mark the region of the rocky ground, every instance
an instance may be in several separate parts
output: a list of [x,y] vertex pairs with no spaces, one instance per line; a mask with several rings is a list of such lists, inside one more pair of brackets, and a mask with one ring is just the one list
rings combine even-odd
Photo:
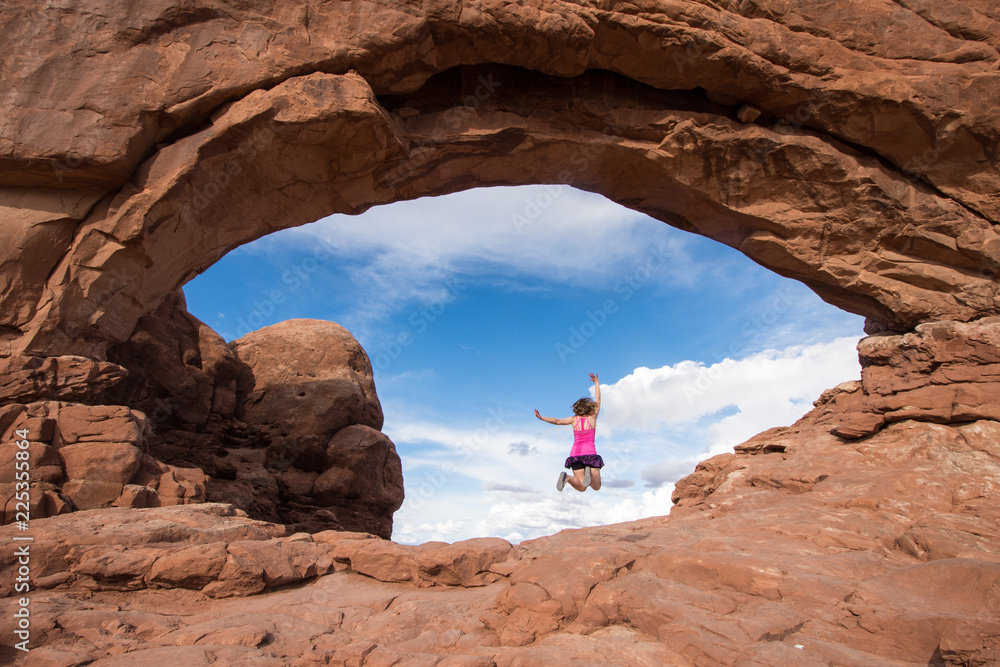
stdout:
[[[0,544],[31,536],[27,564],[12,547],[0,553],[2,591],[14,591],[23,565],[29,570],[30,653],[13,647],[20,595],[3,598],[1,659],[23,665],[147,665],[170,659],[197,665],[528,665],[556,663],[642,665],[986,665],[1000,663],[1000,427],[996,378],[1000,362],[1000,317],[969,322],[929,322],[904,335],[877,335],[859,342],[862,378],[824,392],[811,412],[793,426],[773,429],[699,465],[694,473],[676,484],[671,515],[631,523],[569,531],[515,545],[497,538],[407,546],[371,534],[263,521],[230,502],[206,502],[205,487],[220,483],[197,468],[178,468],[151,456],[147,442],[156,442],[144,412],[130,407],[79,403],[122,383],[121,366],[73,357],[7,362],[4,390],[14,402],[0,409],[5,470],[13,470],[18,428],[35,434],[28,456],[36,474],[49,480],[32,486],[33,517],[28,532],[13,524],[15,506],[8,501]],[[350,435],[358,473],[337,478],[387,480],[385,461],[359,444],[373,427],[321,418],[323,387],[344,388],[345,402],[361,409],[365,375],[341,383],[333,377],[352,367],[340,355],[309,376],[298,352],[274,354],[265,365],[253,350],[319,335],[322,342],[346,340],[335,325],[300,320],[246,337],[233,345],[251,374],[235,394],[262,411],[254,419],[260,434],[281,443],[296,442],[273,415],[305,408],[320,420],[308,427],[334,443]],[[308,446],[282,459],[283,448],[254,466],[249,460],[234,481],[296,475],[304,498],[321,499],[323,473],[312,471]],[[155,394],[161,384],[143,382],[121,391],[134,403]],[[198,413],[181,400],[175,419]],[[336,488],[350,510],[351,484]],[[208,364],[184,371],[197,378]]]
[[[38,589],[31,594],[32,652],[21,657],[7,644],[3,658],[25,665],[147,665],[176,660],[188,665],[482,665],[599,664],[622,665],[988,665],[1000,662],[1000,421],[982,420],[951,426],[904,419],[867,438],[846,441],[816,423],[820,408],[794,426],[762,434],[735,452],[708,460],[677,489],[677,506],[669,516],[610,526],[567,531],[514,546],[497,538],[406,546],[357,532],[286,533],[282,527],[250,519],[226,504],[186,505],[168,508],[91,510],[34,522],[31,567]],[[6,639],[16,601],[6,598],[3,615]],[[14,570],[8,550],[3,575],[9,587]],[[4,526],[0,539],[6,543],[16,531]]]

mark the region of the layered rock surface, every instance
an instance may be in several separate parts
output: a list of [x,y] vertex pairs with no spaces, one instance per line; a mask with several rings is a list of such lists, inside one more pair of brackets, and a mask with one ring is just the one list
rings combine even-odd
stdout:
[[335,323],[312,320],[292,320],[258,330],[227,345],[221,337],[186,311],[181,293],[169,295],[155,312],[141,319],[129,340],[109,350],[109,358],[129,370],[129,377],[101,394],[102,402],[127,405],[150,417],[153,427],[146,441],[150,454],[167,463],[202,470],[207,474],[205,499],[229,501],[255,518],[291,524],[302,530],[346,529],[370,532],[389,538],[393,514],[403,500],[401,465],[392,442],[381,433],[382,415],[367,355],[350,333]]
[[151,431],[146,416],[125,406],[88,405],[58,401],[36,401],[26,405],[14,404],[0,408],[0,427],[4,439],[0,445],[0,500],[4,504],[3,524],[14,523],[18,510],[17,496],[19,492],[16,462],[25,451],[31,482],[28,504],[30,516],[41,518],[72,511],[114,506],[137,507],[162,506],[205,501],[207,477],[201,469],[167,465],[146,453],[146,441]]
[[[980,420],[955,427],[904,419],[867,438],[844,441],[808,417],[757,442],[706,462],[678,488],[678,507],[668,516],[619,525],[568,531],[513,546],[498,538],[404,546],[359,533],[286,534],[283,528],[249,519],[228,505],[208,504],[146,510],[95,510],[35,522],[33,617],[37,646],[21,664],[139,665],[161,660],[183,660],[195,665],[532,665],[574,661],[613,665],[988,665],[1000,660],[1000,421]],[[14,577],[10,554],[4,554],[5,577]],[[0,538],[9,539],[13,527],[3,527]]]
[[0,496],[5,524],[16,520],[16,456],[24,450],[31,480],[29,507],[32,518],[113,506],[136,508],[225,500],[253,516],[311,531],[334,529],[364,531],[389,538],[393,514],[403,500],[402,471],[393,443],[380,432],[382,416],[367,356],[349,332],[331,322],[295,320],[262,329],[228,346],[221,337],[185,311],[182,294],[173,294],[140,322],[128,341],[109,350],[109,363],[76,357],[11,357],[3,361],[0,389],[8,403],[0,407]]
[[[726,454],[709,459],[676,485],[671,515],[613,526],[568,531],[515,546],[494,537],[451,544],[399,545],[366,533],[327,531],[311,534],[254,519],[228,504],[206,503],[147,509],[97,509],[32,521],[32,608],[36,647],[21,663],[27,665],[66,664],[128,665],[180,659],[199,664],[326,664],[529,665],[571,660],[614,665],[971,665],[1000,662],[1000,421],[989,416],[998,402],[991,392],[998,321],[933,323],[902,336],[871,336],[858,344],[865,365],[862,380],[827,391],[799,423],[760,434]],[[926,388],[987,397],[982,401],[939,402],[935,411],[919,407]],[[91,431],[23,422],[19,425],[79,441]],[[14,583],[16,554],[0,554],[5,587]],[[0,527],[0,540],[25,535],[14,526]],[[15,600],[7,597],[5,619],[12,619]],[[18,416],[33,406],[16,406]]]
[[[237,5],[110,0],[85,11],[14,0],[0,9],[6,37],[1,46],[0,196],[7,244],[0,320],[3,345],[13,353],[100,355],[130,335],[137,320],[178,287],[241,243],[336,212],[355,213],[375,204],[485,185],[564,183],[594,191],[676,226],[718,239],[781,274],[802,280],[829,302],[871,318],[871,328],[900,330],[934,319],[972,320],[997,313],[1000,125],[991,107],[1000,92],[995,9],[982,4],[877,0],[863,3],[679,2],[618,5],[542,2],[526,6],[487,1],[464,9],[446,3]],[[45,256],[28,262],[23,251]]]

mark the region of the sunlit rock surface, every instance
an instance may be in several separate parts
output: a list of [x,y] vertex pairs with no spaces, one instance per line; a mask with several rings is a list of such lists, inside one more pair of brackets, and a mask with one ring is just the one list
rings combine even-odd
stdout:
[[181,293],[170,295],[155,312],[142,318],[129,340],[109,350],[109,357],[128,370],[128,377],[103,393],[102,401],[123,404],[150,417],[153,426],[144,441],[149,454],[165,462],[206,472],[204,499],[229,502],[258,519],[287,523],[298,530],[318,531],[333,528],[369,532],[388,538],[392,530],[392,514],[403,502],[402,468],[393,443],[381,433],[382,415],[367,355],[350,333],[335,323],[312,320],[292,320],[258,330],[228,344],[217,334],[186,311]]
[[[712,458],[678,486],[679,506],[669,516],[604,527],[568,531],[513,546],[498,538],[404,546],[359,533],[335,532],[289,535],[280,526],[251,520],[227,505],[207,504],[144,510],[92,510],[35,522],[37,565],[32,611],[39,646],[23,664],[88,664],[145,664],[154,659],[193,660],[195,664],[412,664],[499,665],[541,664],[570,659],[612,665],[793,664],[842,665],[992,664],[1000,660],[995,638],[1000,637],[1000,504],[1000,423],[986,419],[952,426],[904,419],[865,439],[844,441],[806,418],[791,428],[775,430],[730,454]],[[0,530],[5,541],[18,532],[8,525]]]

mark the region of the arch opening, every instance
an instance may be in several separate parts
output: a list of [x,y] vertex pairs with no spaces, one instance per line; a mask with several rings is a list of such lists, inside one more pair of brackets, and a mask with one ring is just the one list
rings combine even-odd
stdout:
[[[64,243],[66,250],[36,294],[28,292],[18,327],[9,327],[11,353],[44,356],[69,353],[100,358],[135,337],[144,317],[178,319],[196,348],[201,334],[175,296],[180,287],[232,249],[263,236],[338,212],[355,214],[375,205],[489,185],[560,184],[597,194],[670,225],[723,243],[776,273],[802,282],[826,301],[867,318],[866,331],[907,331],[920,322],[943,318],[966,322],[995,312],[997,290],[991,257],[999,239],[993,225],[970,207],[905,174],[878,152],[843,142],[836,131],[824,131],[715,92],[657,90],[651,85],[598,70],[567,79],[531,74],[509,66],[462,66],[429,78],[411,92],[379,91],[361,74],[316,72],[290,77],[219,107],[205,127],[182,127],[170,143],[153,152],[122,191],[77,202],[86,212]],[[871,433],[887,423],[883,413],[902,410],[854,392],[841,411],[865,412],[837,433],[855,437]],[[225,424],[204,434],[207,452],[220,437],[244,444],[257,436]],[[222,371],[233,387],[211,398],[231,410],[243,370],[237,365]],[[322,469],[316,443],[302,443],[290,456]],[[363,399],[367,390],[359,389],[368,429],[381,426],[382,414]],[[379,501],[391,507],[402,493],[383,484]],[[203,365],[200,354],[180,351],[185,366]],[[200,379],[188,388],[181,373],[178,390],[206,391]],[[212,476],[238,478],[236,469],[224,465]]]
[[[855,347],[862,321],[818,301],[806,288],[764,270],[720,244],[679,231],[592,194],[564,187],[489,188],[375,208],[356,218],[340,216],[272,235],[235,251],[185,288],[189,309],[231,341],[256,328],[292,318],[317,317],[345,324],[368,352],[385,417],[383,428],[400,453],[407,498],[395,517],[393,539],[410,543],[496,535],[516,542],[580,525],[594,525],[669,513],[672,482],[691,471],[700,459],[726,450],[767,427],[791,424],[827,387],[858,376]],[[600,370],[606,396],[600,436],[607,465],[602,493],[570,498],[551,490],[566,454],[568,433],[536,421],[532,409],[559,416],[585,387],[588,370]],[[294,466],[291,456],[267,459],[276,477]]]

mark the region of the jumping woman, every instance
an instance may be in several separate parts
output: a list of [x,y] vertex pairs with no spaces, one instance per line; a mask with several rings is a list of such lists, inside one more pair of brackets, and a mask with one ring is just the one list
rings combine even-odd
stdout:
[[535,416],[546,422],[557,425],[572,425],[574,434],[574,442],[569,456],[563,466],[572,470],[574,475],[570,476],[565,472],[561,472],[556,487],[561,492],[567,483],[578,491],[583,492],[589,486],[595,490],[601,489],[601,479],[600,470],[604,465],[603,459],[596,452],[595,444],[596,420],[600,410],[601,400],[601,391],[597,375],[592,373],[588,375],[595,385],[595,398],[581,398],[572,405],[574,417],[561,419],[542,417],[536,408]]

